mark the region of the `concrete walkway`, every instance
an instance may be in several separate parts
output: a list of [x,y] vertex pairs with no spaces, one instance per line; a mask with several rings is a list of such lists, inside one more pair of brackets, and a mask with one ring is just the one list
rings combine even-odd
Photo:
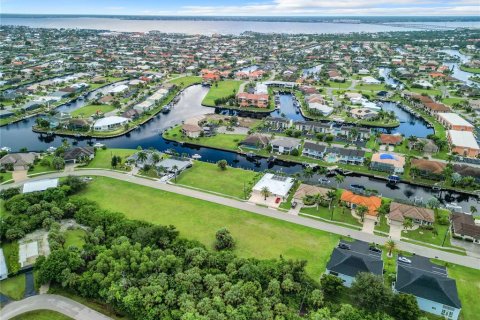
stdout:
[[[345,236],[349,236],[356,239],[368,242],[374,242],[378,244],[384,244],[389,238],[366,233],[348,228],[311,219],[282,212],[274,209],[253,205],[249,203],[195,190],[141,178],[117,172],[104,170],[93,169],[87,170],[76,171],[71,174],[81,176],[83,175],[102,176],[125,181],[191,197],[227,206],[273,218],[278,219],[324,231]],[[444,261],[461,265],[473,268],[480,269],[480,259],[475,257],[459,255],[427,247],[401,241],[396,244],[400,250],[416,253],[429,258],[437,258]],[[35,180],[67,176],[65,172],[44,175],[40,178],[30,179]],[[7,185],[1,185],[0,190],[8,188],[20,186],[22,183],[14,183]]]
[[4,308],[0,310],[0,319],[7,320],[24,313],[37,310],[50,310],[58,312],[77,320],[109,320],[110,318],[92,309],[66,297],[55,295],[46,294],[44,295],[36,295],[22,300],[9,303]]

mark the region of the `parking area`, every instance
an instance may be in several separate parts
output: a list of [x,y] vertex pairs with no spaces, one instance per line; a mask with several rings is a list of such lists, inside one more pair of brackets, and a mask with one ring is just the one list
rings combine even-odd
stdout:
[[249,198],[249,202],[251,202],[257,204],[263,205],[274,208],[278,208],[281,203],[282,202],[277,200],[278,198],[274,196],[270,196],[265,199],[264,196],[259,193],[255,192],[252,192],[252,196]]
[[391,222],[390,224],[390,228],[389,235],[391,239],[396,240],[400,240],[401,238],[401,232],[403,229],[403,228],[402,224],[394,222]]
[[363,232],[373,234],[374,232],[375,223],[375,219],[371,218],[367,215],[366,215],[364,219],[362,230]]

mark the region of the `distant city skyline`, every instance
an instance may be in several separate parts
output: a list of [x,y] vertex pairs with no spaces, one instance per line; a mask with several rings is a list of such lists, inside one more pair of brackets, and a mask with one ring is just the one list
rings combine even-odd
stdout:
[[174,15],[197,16],[330,16],[334,15],[345,16],[438,16],[480,16],[480,9],[479,0],[344,0],[338,1],[316,0],[238,0],[234,2],[230,1],[212,0],[207,1],[195,0],[162,1],[154,0],[138,0],[134,1],[118,0],[84,0],[80,2],[76,2],[53,0],[24,0],[20,1],[14,0],[0,0],[0,13],[48,14],[87,14],[110,15]]

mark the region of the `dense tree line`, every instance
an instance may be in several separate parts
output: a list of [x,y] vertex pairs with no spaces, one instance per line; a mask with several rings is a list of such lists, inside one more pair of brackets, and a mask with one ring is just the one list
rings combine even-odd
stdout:
[[[85,188],[84,183],[77,178],[71,176],[58,188],[36,193],[20,194],[14,189],[2,192],[0,196],[5,200],[5,206],[11,214],[2,219],[2,239],[17,239],[18,235],[12,236],[12,227],[18,233],[26,233],[40,227],[50,228],[51,255],[38,258],[35,268],[38,272],[37,281],[67,288],[80,296],[106,302],[118,312],[134,319],[324,319],[393,319],[387,312],[398,319],[417,320],[418,310],[415,299],[411,317],[389,311],[388,307],[393,300],[391,292],[384,286],[381,278],[372,278],[367,275],[356,284],[357,288],[352,291],[359,308],[336,302],[344,289],[339,279],[333,276],[326,276],[319,282],[313,280],[305,271],[306,262],[282,259],[266,260],[239,258],[232,251],[235,241],[227,229],[222,228],[215,234],[215,250],[210,250],[198,242],[181,238],[174,226],[164,226],[128,219],[121,213],[103,210],[94,202],[69,195]],[[66,218],[71,218],[88,227],[83,248],[70,247],[66,248],[57,221]],[[412,302],[408,297],[394,302],[398,305],[395,312],[402,312],[402,306]]]

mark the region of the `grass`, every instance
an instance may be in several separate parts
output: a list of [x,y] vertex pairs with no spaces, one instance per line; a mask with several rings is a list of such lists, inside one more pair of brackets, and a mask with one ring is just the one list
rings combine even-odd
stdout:
[[355,88],[356,90],[367,91],[380,91],[387,90],[385,86],[385,84],[368,84],[358,83]]
[[226,98],[237,93],[238,93],[239,88],[242,81],[234,80],[226,80],[213,83],[209,91],[205,97],[202,102],[203,105],[212,107],[216,106],[215,99]]
[[0,173],[0,183],[5,182],[12,179],[12,173],[11,171],[7,171],[3,173]]
[[102,105],[88,105],[80,108],[70,113],[74,117],[80,117],[87,118],[99,111],[103,113],[106,113],[114,110],[115,108],[114,106],[105,104],[100,104]]
[[353,217],[349,210],[341,208],[336,206],[333,211],[333,220],[332,217],[332,212],[326,207],[319,206],[319,210],[315,207],[305,207],[301,209],[301,212],[307,214],[320,217],[325,219],[349,224],[362,227],[362,224],[358,220]]
[[[124,164],[126,159],[127,158],[137,152],[137,150],[131,149],[97,149],[95,155],[94,159],[93,159],[83,168],[97,168],[112,169],[111,164],[111,157],[114,155],[120,156],[122,159],[122,164]],[[120,166],[117,170],[122,169]]]
[[480,73],[480,68],[474,68],[468,67],[464,65],[461,65],[460,68],[460,70],[467,72],[478,74]]
[[245,198],[244,186],[245,188],[247,198],[254,183],[254,179],[259,175],[256,172],[229,167],[225,171],[218,168],[216,164],[207,163],[205,162],[195,161],[193,167],[181,173],[181,174],[177,179],[177,183],[180,184],[202,189],[240,198]]
[[374,229],[377,231],[386,232],[384,233],[389,233],[390,229],[390,226],[388,225],[386,216],[382,214],[379,215],[380,220],[378,224],[377,225],[376,224]]
[[[402,230],[402,237],[410,238],[411,239],[428,243],[435,245],[441,246],[449,227],[448,225],[441,225],[435,222],[434,227],[438,233],[436,235],[433,230],[423,229],[419,228],[415,230]],[[444,245],[447,247],[451,246],[450,239],[447,235]],[[439,215],[449,215],[448,211],[437,210]]]
[[86,233],[83,229],[74,229],[72,230],[66,230],[65,233],[65,248],[67,248],[71,246],[74,246],[78,248],[82,248],[85,242],[84,237]]
[[60,313],[55,311],[47,310],[34,310],[36,311],[32,311],[24,313],[13,318],[11,319],[14,320],[68,320],[73,319]]
[[346,89],[350,87],[351,85],[351,81],[339,82],[331,81],[327,81],[328,86],[330,87],[342,89]]
[[[200,241],[209,248],[213,248],[215,232],[222,227],[227,227],[237,242],[235,253],[241,257],[254,257],[262,259],[268,259],[277,258],[281,255],[289,259],[299,259],[308,261],[306,269],[308,273],[316,279],[323,273],[332,250],[339,240],[339,236],[325,232],[267,217],[254,214],[241,210],[155,189],[126,182],[102,177],[98,177],[90,183],[86,191],[79,195],[98,202],[102,208],[125,213],[128,218],[142,220],[164,225],[174,224],[180,232],[180,236]],[[111,193],[114,193],[116,201],[111,201]]]
[[[51,168],[51,164],[53,157],[52,155],[45,155],[47,156],[43,156],[42,160],[38,161],[38,163],[34,165],[34,167],[30,170],[28,171],[28,175],[51,171],[55,171],[55,170],[52,166]],[[49,161],[50,165],[43,165],[42,162],[43,159],[47,159]]]
[[5,279],[0,282],[0,293],[1,293],[15,300],[19,300],[23,298],[25,290],[26,279],[24,274],[23,274]]
[[168,81],[168,82],[176,85],[180,87],[180,88],[184,88],[194,84],[198,84],[201,83],[202,79],[201,77],[197,76],[186,76],[184,77],[183,77],[175,79]]
[[6,242],[2,243],[2,247],[7,267],[9,273],[13,273],[18,271],[20,269],[20,265],[18,261],[19,259],[19,246],[17,241],[12,241],[14,242]]

